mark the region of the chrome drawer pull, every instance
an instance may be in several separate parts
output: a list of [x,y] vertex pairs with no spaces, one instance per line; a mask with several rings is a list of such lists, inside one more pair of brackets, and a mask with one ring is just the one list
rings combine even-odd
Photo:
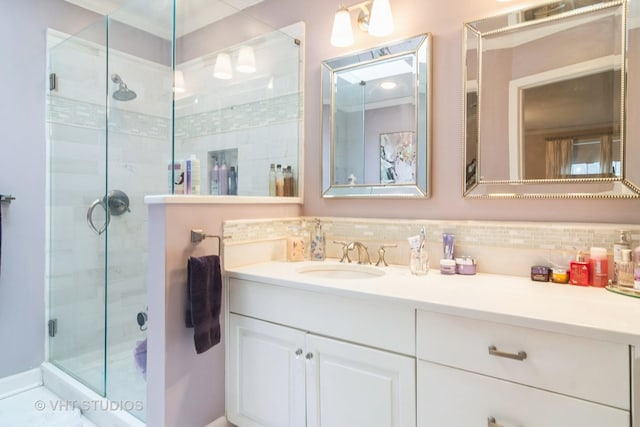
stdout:
[[520,351],[516,354],[504,352],[497,350],[496,346],[493,346],[493,345],[488,347],[489,354],[495,356],[522,361],[526,359],[527,357],[527,353],[523,351]]
[[488,419],[487,426],[490,427],[503,427],[502,425],[498,424],[497,423],[495,417],[489,417]]

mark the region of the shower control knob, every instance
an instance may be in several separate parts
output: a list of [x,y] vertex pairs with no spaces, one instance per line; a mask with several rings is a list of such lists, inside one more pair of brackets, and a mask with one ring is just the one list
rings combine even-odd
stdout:
[[148,316],[146,312],[138,312],[137,317],[137,322],[141,330],[144,327],[148,320]]
[[308,360],[312,360],[313,358],[313,353],[310,352],[306,354],[305,358]]

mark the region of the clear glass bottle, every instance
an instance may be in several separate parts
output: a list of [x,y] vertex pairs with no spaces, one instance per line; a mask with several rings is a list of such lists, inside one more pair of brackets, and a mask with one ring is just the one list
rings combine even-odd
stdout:
[[276,196],[280,197],[285,195],[284,194],[284,178],[283,174],[282,167],[279,163],[276,169]]
[[629,287],[634,287],[634,264],[632,260],[632,251],[629,249],[621,249],[621,260],[615,264],[616,271],[617,283],[618,286]]
[[622,250],[631,250],[631,245],[628,239],[628,231],[620,231],[619,241],[613,244],[612,253],[613,251],[613,262],[614,266],[613,277],[613,283],[618,283],[619,279],[617,275],[618,275],[618,263],[622,262]]
[[322,225],[320,219],[316,219],[314,229],[311,234],[310,245],[310,259],[314,261],[323,261],[325,258],[325,244],[324,233],[322,229]]
[[269,196],[273,197],[276,196],[276,173],[275,164],[271,162],[270,166],[269,175]]

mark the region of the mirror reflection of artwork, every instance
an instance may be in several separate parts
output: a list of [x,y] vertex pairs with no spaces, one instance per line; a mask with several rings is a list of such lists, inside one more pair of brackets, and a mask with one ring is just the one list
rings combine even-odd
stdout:
[[380,134],[380,183],[385,184],[403,184],[416,182],[416,153],[415,132],[396,132],[392,133]]

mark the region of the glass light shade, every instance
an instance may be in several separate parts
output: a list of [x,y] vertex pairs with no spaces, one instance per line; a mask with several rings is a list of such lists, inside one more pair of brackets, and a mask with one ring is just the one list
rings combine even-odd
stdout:
[[331,45],[338,47],[344,47],[352,45],[354,41],[353,32],[351,24],[351,18],[347,8],[341,9],[335,14],[331,38]]
[[239,51],[238,59],[237,61],[236,68],[239,72],[244,73],[254,73],[256,70],[255,57],[253,48],[250,46],[242,46]]
[[182,70],[176,70],[174,73],[174,91],[177,93],[184,93],[185,91],[185,86],[184,75]]
[[368,33],[373,36],[382,37],[390,34],[394,31],[393,19],[390,7],[389,0],[373,0],[369,22]]
[[219,79],[228,80],[233,77],[231,63],[231,59],[229,53],[219,53],[216,58],[216,63],[215,61],[213,76]]

